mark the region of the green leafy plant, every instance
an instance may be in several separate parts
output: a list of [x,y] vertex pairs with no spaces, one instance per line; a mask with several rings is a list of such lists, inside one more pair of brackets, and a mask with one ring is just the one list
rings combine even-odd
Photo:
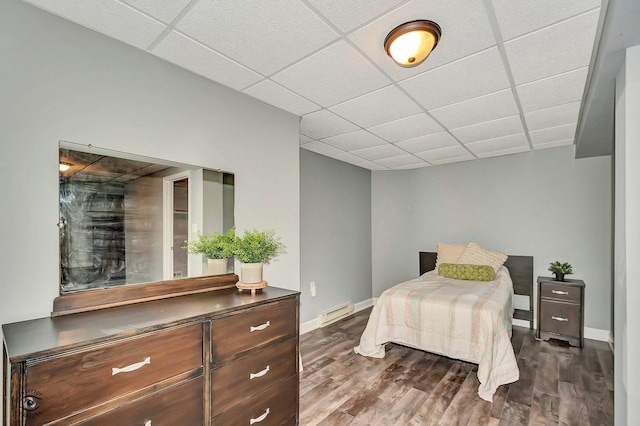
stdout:
[[202,234],[198,234],[198,239],[187,243],[185,247],[190,254],[203,254],[210,259],[223,259],[231,257],[234,255],[235,236],[235,229],[232,228],[224,234],[218,232]]
[[554,261],[556,262],[551,262],[549,267],[548,270],[553,273],[555,273],[567,275],[573,274],[572,266],[570,263],[566,262],[562,263],[558,261]]
[[279,237],[276,237],[274,230],[259,231],[255,229],[253,230],[245,230],[242,237],[236,235],[235,239],[233,252],[240,262],[245,263],[268,263],[279,255],[285,253],[286,247]]

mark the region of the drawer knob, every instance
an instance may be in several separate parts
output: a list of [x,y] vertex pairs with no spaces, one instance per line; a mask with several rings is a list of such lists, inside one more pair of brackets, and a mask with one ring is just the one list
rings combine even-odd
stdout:
[[134,371],[139,369],[145,365],[151,364],[150,363],[150,357],[146,357],[143,361],[121,368],[112,368],[112,376],[113,376],[120,373],[125,373]]
[[144,426],[152,426],[152,422],[151,420],[147,420],[144,424]]
[[268,321],[263,324],[256,326],[251,326],[250,328],[250,332],[259,331],[263,330],[270,326],[270,321]]
[[264,376],[270,370],[270,366],[268,364],[264,369],[257,373],[250,373],[250,380],[252,380],[252,379]]
[[564,322],[566,322],[570,320],[567,318],[560,317],[554,316],[550,317],[554,320]]
[[250,425],[252,425],[256,423],[258,423],[266,419],[266,418],[270,412],[270,410],[271,409],[267,408],[264,414],[256,418],[251,418],[250,421]]
[[564,295],[568,295],[569,293],[568,291],[552,290],[552,293],[555,294]]

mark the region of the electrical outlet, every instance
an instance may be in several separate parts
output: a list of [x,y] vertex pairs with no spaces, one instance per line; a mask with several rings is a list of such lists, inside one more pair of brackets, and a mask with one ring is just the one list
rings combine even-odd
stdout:
[[316,283],[315,282],[311,282],[310,285],[310,289],[311,297],[316,297],[317,293]]

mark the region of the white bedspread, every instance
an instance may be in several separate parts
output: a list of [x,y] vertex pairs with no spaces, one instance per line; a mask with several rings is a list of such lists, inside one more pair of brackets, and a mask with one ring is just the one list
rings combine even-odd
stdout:
[[500,385],[514,382],[519,379],[519,372],[510,338],[513,310],[513,285],[508,270],[503,266],[498,272],[494,281],[486,282],[456,280],[440,277],[433,270],[416,279],[399,284],[385,291],[376,302],[360,341],[360,345],[354,348],[356,353],[366,356],[381,358],[385,356],[384,343],[393,342],[478,364],[479,395],[482,399],[492,402],[493,394]]

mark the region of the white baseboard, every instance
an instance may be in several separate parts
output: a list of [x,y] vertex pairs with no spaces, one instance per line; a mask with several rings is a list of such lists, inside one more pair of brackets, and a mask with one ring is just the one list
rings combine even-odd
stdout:
[[[317,317],[313,319],[300,324],[300,335],[305,334],[316,329],[320,328],[320,322]],[[374,305],[374,299],[367,299],[369,300],[362,301],[354,304],[354,313],[361,311],[370,307]]]
[[[612,339],[611,334],[609,330],[605,330],[588,327],[584,327],[584,338],[595,340],[607,342],[612,346]],[[529,328],[529,322],[527,321],[517,319],[513,319],[512,324],[518,326]],[[534,330],[536,327],[535,320],[534,322]]]

